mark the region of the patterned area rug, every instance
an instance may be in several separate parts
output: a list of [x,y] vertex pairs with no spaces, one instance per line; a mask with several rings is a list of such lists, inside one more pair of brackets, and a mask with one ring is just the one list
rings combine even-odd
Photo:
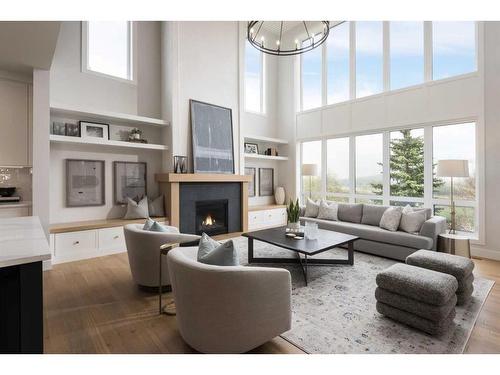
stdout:
[[[292,276],[292,329],[281,336],[309,353],[331,354],[336,353],[406,353],[410,354],[425,353],[463,353],[482,306],[495,282],[476,277],[472,300],[465,306],[457,307],[454,323],[447,334],[439,337],[434,337],[393,321],[380,315],[375,308],[374,291],[376,287],[375,280],[377,273],[397,262],[396,261],[356,252],[354,266],[338,265],[309,266],[309,284],[306,288],[301,269],[298,265],[280,266],[290,271]],[[278,257],[293,257],[294,253],[255,240],[254,245],[255,256]],[[233,239],[239,251],[241,264],[247,264],[247,239],[243,237]],[[339,257],[343,258],[347,257],[346,250],[335,249],[316,256],[323,258]]]

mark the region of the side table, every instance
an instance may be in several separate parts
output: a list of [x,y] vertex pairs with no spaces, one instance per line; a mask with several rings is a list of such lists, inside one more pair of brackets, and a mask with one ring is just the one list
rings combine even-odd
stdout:
[[470,242],[469,238],[461,235],[447,233],[443,233],[438,236],[438,244],[437,248],[438,252],[442,252],[454,255],[462,256],[467,258],[471,258],[470,249]]
[[178,246],[178,244],[165,244],[160,247],[159,258],[159,282],[158,286],[159,306],[159,314],[176,315],[175,301],[173,299],[165,305],[162,304],[163,285],[162,284],[162,256],[166,256],[170,250]]

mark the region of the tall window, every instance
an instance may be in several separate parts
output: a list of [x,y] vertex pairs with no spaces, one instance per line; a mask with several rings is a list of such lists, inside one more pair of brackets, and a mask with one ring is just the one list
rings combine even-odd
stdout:
[[424,78],[424,37],[423,22],[390,22],[390,89],[397,89],[423,83]]
[[350,192],[349,173],[349,137],[343,138],[327,139],[327,185],[326,187],[327,199],[333,199],[337,193],[346,194]]
[[127,80],[134,80],[132,62],[132,31],[131,22],[125,21],[102,22],[100,21],[90,21],[82,23],[82,52],[83,62],[82,67],[84,71],[90,71]]
[[306,110],[322,106],[322,48],[321,46],[301,55],[302,83],[302,110]]
[[382,188],[383,178],[382,174],[383,170],[382,166],[383,158],[383,136],[380,132],[379,134],[372,134],[355,137],[356,148],[355,158],[356,156],[356,178],[355,183],[356,189],[356,194],[371,195],[382,195]]
[[424,129],[406,129],[390,133],[390,195],[401,197],[416,197],[423,198],[424,194]]
[[379,93],[383,91],[383,22],[365,21],[363,22],[356,22],[356,97],[363,97]]
[[264,54],[251,45],[248,41],[246,41],[245,48],[245,62],[244,85],[244,90],[245,110],[250,112],[263,113],[265,112],[264,103]]
[[476,26],[475,22],[454,22],[444,21],[442,22],[433,22],[432,26],[433,42],[433,79],[440,79],[476,71]]
[[[302,158],[302,164],[315,164],[318,166],[318,170],[321,171],[321,167],[322,141],[311,141],[302,143],[302,148],[301,152]],[[304,202],[310,195],[313,199],[317,199],[321,197],[321,176],[302,176],[302,190],[303,194],[302,198]]]
[[349,22],[345,22],[331,29],[330,34],[327,40],[327,103],[331,104],[349,100],[350,96],[349,58],[350,53],[349,26]]
[[[465,159],[469,161],[469,169],[470,177],[466,178],[454,178],[454,199],[456,203],[456,211],[457,229],[461,231],[470,232],[474,232],[476,227],[475,220],[476,193],[475,162],[476,157],[475,132],[475,123],[468,123],[459,125],[439,126],[433,128],[433,162],[435,166],[440,159]],[[433,202],[436,214],[442,215],[449,218],[450,214],[450,178],[434,178],[439,182],[434,184]]]

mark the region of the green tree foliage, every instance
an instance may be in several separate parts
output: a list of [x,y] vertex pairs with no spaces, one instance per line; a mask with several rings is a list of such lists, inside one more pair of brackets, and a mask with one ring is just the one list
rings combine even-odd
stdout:
[[[402,138],[394,139],[390,142],[391,149],[390,162],[390,181],[391,196],[420,197],[424,195],[424,139],[420,136],[411,136],[411,130],[401,130]],[[382,195],[383,185],[379,183],[371,183],[374,193]],[[444,182],[438,178],[434,177],[433,184],[434,189],[439,188]]]

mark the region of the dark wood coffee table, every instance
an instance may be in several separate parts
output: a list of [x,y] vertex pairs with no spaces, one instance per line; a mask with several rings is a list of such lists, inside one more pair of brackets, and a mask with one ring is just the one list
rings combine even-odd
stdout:
[[[285,236],[286,231],[286,227],[273,228],[245,233],[242,235],[248,238],[248,263],[299,263],[303,272],[306,286],[308,282],[307,270],[309,265],[341,264],[350,265],[354,265],[354,253],[353,244],[359,237],[328,230],[318,229],[317,239],[313,240],[306,239],[296,240]],[[262,241],[294,252],[298,258],[270,258],[254,257],[254,240]],[[309,257],[343,245],[347,245],[347,251],[348,255],[347,259],[312,259],[307,257]],[[304,255],[303,259],[300,254]]]

